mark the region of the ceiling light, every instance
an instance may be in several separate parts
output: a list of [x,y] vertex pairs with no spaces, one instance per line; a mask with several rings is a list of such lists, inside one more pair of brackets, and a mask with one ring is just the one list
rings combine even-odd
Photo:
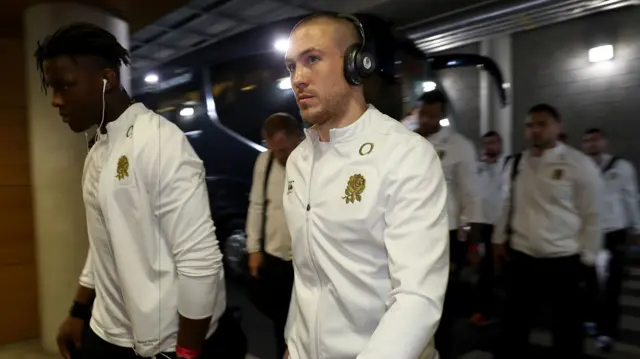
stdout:
[[448,127],[450,124],[448,119],[446,118],[439,121],[440,126],[444,127]]
[[153,84],[157,83],[159,80],[159,76],[156,74],[147,74],[144,79],[146,83]]
[[191,107],[184,107],[186,108],[182,108],[179,113],[181,115],[179,116],[186,117],[193,116],[195,112],[195,110]]
[[433,91],[437,88],[437,84],[435,82],[431,81],[427,81],[422,83],[422,87],[424,92],[429,92]]
[[589,61],[593,63],[606,61],[611,60],[614,56],[614,50],[613,45],[605,45],[601,46],[595,47],[589,50],[588,57],[589,55]]
[[278,51],[282,52],[286,52],[288,50],[289,44],[289,40],[287,39],[278,39],[274,44],[274,48]]
[[290,76],[285,78],[279,79],[277,83],[278,83],[278,88],[280,88],[282,90],[288,90],[292,88]]

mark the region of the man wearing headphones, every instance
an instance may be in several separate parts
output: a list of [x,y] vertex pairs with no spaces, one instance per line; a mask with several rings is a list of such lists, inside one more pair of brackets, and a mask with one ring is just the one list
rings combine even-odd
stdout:
[[[222,260],[211,217],[202,163],[179,128],[140,104],[134,103],[120,84],[119,67],[129,64],[129,55],[112,34],[91,24],[77,23],[60,29],[40,43],[35,54],[44,90],[52,91],[52,103],[73,132],[82,133],[97,125],[96,141],[86,158],[82,180],[89,242],[89,251],[69,316],[60,328],[58,343],[61,354],[67,358],[186,358],[234,357],[220,349],[228,347],[229,339],[220,337],[225,321],[220,319],[225,309],[225,290]],[[83,331],[88,320],[90,328],[83,338]]]
[[446,207],[446,187],[439,159],[434,149],[427,141],[366,103],[361,82],[364,77],[373,74],[376,65],[364,27],[355,17],[319,13],[302,20],[292,31],[285,61],[302,118],[312,125],[305,139],[290,156],[286,168],[284,207],[291,236],[295,273],[294,288],[285,335],[290,359],[375,358],[413,359],[419,357],[434,335],[440,318],[449,271],[448,250],[448,223]]

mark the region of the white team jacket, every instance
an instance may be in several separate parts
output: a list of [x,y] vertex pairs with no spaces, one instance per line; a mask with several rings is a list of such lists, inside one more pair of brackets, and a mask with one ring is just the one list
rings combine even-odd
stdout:
[[481,178],[478,173],[478,157],[473,143],[450,127],[442,127],[440,131],[426,138],[434,147],[440,157],[448,189],[448,213],[450,230],[455,230],[467,223],[487,223],[483,213],[483,199],[481,187]]
[[[408,130],[400,123],[371,107],[358,121],[345,128],[331,130],[330,143],[319,143],[317,131],[309,130],[306,138],[291,155],[286,166],[287,175],[284,194],[285,213],[291,234],[295,281],[286,334],[291,359],[416,359],[420,356],[434,334],[440,319],[449,270],[448,225],[446,205],[446,185],[438,157],[433,147],[424,139]],[[321,156],[318,149],[321,144],[326,151]]]
[[[203,166],[182,132],[173,124],[139,104],[134,104],[115,121],[107,125],[107,134],[101,135],[87,157],[83,177],[83,188],[87,217],[90,250],[79,284],[97,291],[90,326],[100,337],[113,344],[134,349],[139,355],[147,357],[175,349],[178,327],[179,313],[188,318],[197,319],[213,316],[209,335],[213,332],[226,305],[222,259],[211,218]],[[100,167],[99,177],[86,175]],[[89,204],[97,207],[99,203],[99,211],[90,211]]]

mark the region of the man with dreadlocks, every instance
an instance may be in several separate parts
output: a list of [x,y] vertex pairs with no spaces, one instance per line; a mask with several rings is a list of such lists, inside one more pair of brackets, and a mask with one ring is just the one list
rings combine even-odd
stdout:
[[[95,141],[85,161],[82,183],[90,248],[69,317],[60,328],[58,343],[61,354],[69,359],[76,350],[82,358],[100,359],[155,358],[236,358],[229,351],[228,338],[222,338],[227,319],[222,315],[226,308],[222,260],[211,217],[202,163],[178,127],[140,104],[133,102],[121,85],[119,74],[120,65],[129,65],[129,55],[112,34],[94,25],[77,23],[60,29],[40,43],[35,54],[44,90],[52,93],[52,104],[72,131],[81,133],[98,124]],[[89,330],[83,335],[83,328],[90,317]]]

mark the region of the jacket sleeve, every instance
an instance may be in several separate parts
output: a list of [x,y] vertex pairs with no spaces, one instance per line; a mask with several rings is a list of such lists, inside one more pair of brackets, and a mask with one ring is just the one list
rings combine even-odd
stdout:
[[167,242],[172,251],[178,276],[178,310],[181,315],[190,319],[202,319],[212,316],[215,306],[216,293],[224,284],[223,280],[222,257],[216,237],[214,224],[211,216],[203,164],[192,148],[183,132],[173,124],[163,119],[159,119],[159,124],[151,125],[149,131],[153,134],[145,136],[147,140],[141,147],[137,158],[142,178],[148,191],[153,212],[159,223],[159,233]]
[[468,140],[464,139],[458,146],[460,152],[461,160],[456,166],[456,176],[455,180],[456,184],[455,188],[456,192],[455,194],[461,207],[460,217],[467,223],[486,223],[482,211],[482,193],[480,188],[481,180],[478,170],[478,160],[476,151],[473,146]]
[[262,235],[262,226],[264,206],[264,179],[267,154],[262,152],[257,158],[254,167],[252,185],[250,195],[250,201],[248,211],[246,224],[247,244],[247,252],[252,253],[260,251],[260,238]]
[[409,142],[397,157],[390,159],[395,169],[387,171],[385,223],[384,241],[387,251],[392,289],[388,296],[387,310],[366,347],[357,358],[362,359],[413,359],[419,357],[434,335],[442,313],[444,296],[449,274],[449,234],[446,204],[447,190],[440,161],[433,147],[422,137]]
[[95,289],[94,275],[93,268],[91,250],[89,249],[86,257],[85,264],[82,270],[79,280],[79,284],[83,287],[91,289]]
[[601,247],[602,241],[602,234],[599,219],[604,189],[604,182],[600,173],[595,164],[585,156],[582,159],[582,163],[578,163],[580,169],[576,181],[575,205],[581,220],[581,227],[578,236],[581,246],[581,255],[583,263],[590,265],[594,265],[597,254]]
[[622,190],[622,198],[624,202],[624,207],[629,227],[634,234],[640,234],[640,215],[638,199],[637,179],[636,172],[631,163],[624,161],[620,161],[620,167],[622,174],[623,187]]

